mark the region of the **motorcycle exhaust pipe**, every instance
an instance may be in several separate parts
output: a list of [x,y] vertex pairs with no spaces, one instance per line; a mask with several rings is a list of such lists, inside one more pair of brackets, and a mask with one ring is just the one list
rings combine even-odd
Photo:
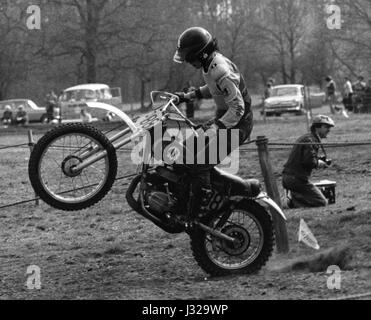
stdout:
[[211,228],[199,222],[195,222],[195,226],[196,225],[205,231],[220,239],[222,239],[228,241],[232,243],[238,243],[239,240],[235,238],[229,236],[221,232]]

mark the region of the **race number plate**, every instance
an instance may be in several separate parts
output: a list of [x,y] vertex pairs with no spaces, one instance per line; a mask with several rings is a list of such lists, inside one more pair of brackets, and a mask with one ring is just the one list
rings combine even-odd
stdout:
[[163,118],[163,112],[159,109],[158,109],[151,112],[141,116],[135,121],[135,125],[140,129],[148,130],[149,129],[153,127],[160,122],[162,122]]

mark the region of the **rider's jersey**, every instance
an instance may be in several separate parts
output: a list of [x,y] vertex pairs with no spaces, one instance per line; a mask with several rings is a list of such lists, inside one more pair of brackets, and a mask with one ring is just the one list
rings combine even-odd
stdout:
[[251,99],[249,95],[242,75],[237,68],[235,64],[221,54],[216,52],[209,66],[207,72],[203,71],[203,75],[206,85],[200,88],[201,93],[203,98],[213,98],[217,107],[217,115],[219,115],[219,121],[227,128],[241,127],[242,125],[246,128],[245,121],[252,122]]

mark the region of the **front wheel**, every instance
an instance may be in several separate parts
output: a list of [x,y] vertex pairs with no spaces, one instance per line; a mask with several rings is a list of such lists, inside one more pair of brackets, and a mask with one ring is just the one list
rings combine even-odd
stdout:
[[266,210],[255,202],[247,202],[232,210],[227,220],[221,227],[217,227],[218,223],[223,215],[223,213],[213,217],[210,217],[207,223],[209,227],[215,228],[219,231],[238,240],[235,244],[218,238],[202,230],[198,229],[190,234],[192,251],[195,259],[202,269],[212,276],[222,276],[234,274],[250,274],[259,270],[266,263],[272,252],[274,244],[274,239],[273,224],[270,216]]
[[[68,211],[84,209],[95,204],[103,198],[111,188],[116,176],[117,170],[117,159],[114,147],[104,134],[95,128],[86,124],[77,123],[73,124],[68,124],[59,126],[45,134],[35,145],[30,157],[29,164],[29,176],[32,186],[36,193],[43,201],[56,208]],[[77,171],[72,169],[77,165],[82,163],[92,155],[105,150],[106,155],[99,160],[94,162],[84,169]]]

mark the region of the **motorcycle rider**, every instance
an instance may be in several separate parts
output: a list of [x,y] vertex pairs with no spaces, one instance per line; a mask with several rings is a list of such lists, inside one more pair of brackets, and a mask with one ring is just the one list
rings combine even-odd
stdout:
[[[216,118],[202,125],[202,129],[205,131],[213,130],[217,136],[220,129],[225,129],[228,133],[227,143],[228,149],[227,155],[232,151],[231,148],[230,133],[231,129],[237,129],[239,134],[239,145],[249,139],[253,126],[253,116],[251,108],[251,99],[246,87],[244,79],[242,75],[234,63],[219,52],[217,41],[206,29],[199,27],[192,27],[185,30],[179,37],[176,51],[173,60],[178,63],[187,62],[197,69],[202,69],[202,74],[206,84],[188,93],[176,92],[180,103],[195,99],[213,98],[217,107]],[[217,164],[198,164],[197,163],[192,167],[193,173],[193,194],[197,196],[193,208],[197,210],[202,197],[210,190],[210,175],[211,169]],[[208,147],[210,144],[202,151],[208,154]],[[219,164],[223,159],[218,159]]]

